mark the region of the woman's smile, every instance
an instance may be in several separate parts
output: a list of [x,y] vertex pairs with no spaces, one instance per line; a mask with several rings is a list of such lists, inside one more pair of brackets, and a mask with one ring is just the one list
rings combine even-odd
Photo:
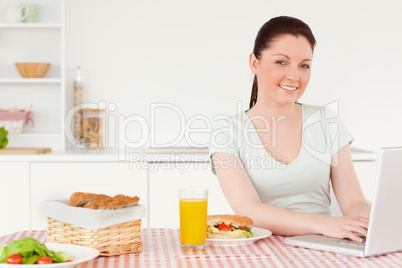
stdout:
[[283,89],[284,91],[285,89],[285,92],[291,93],[295,93],[298,88],[297,86],[293,86],[283,85],[280,84],[279,87]]

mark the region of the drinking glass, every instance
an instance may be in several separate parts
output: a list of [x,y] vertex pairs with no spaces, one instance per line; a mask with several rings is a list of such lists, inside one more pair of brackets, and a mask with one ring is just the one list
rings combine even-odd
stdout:
[[207,228],[207,209],[208,189],[179,189],[180,220],[180,230],[181,248],[184,250],[202,250],[205,248]]

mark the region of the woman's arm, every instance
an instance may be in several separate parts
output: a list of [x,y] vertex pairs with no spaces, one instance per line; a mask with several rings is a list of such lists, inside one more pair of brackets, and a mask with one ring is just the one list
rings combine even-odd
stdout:
[[371,208],[369,204],[367,204],[360,186],[353,164],[351,157],[350,147],[349,144],[340,149],[337,154],[332,157],[331,175],[331,179],[334,192],[343,215],[348,216],[359,216],[368,220]]
[[212,159],[220,185],[225,196],[235,213],[241,215],[250,217],[254,222],[254,226],[265,228],[271,230],[274,234],[283,235],[298,235],[316,233],[328,236],[342,238],[349,238],[356,241],[362,240],[352,232],[360,233],[366,235],[368,221],[357,217],[342,217],[338,218],[317,214],[296,212],[262,203],[261,202],[255,189],[251,182],[245,169],[240,159],[232,154],[220,153],[213,153]]

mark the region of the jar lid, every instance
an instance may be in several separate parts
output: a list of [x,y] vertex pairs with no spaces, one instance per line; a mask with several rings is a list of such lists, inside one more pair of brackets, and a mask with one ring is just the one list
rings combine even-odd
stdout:
[[79,67],[81,66],[77,66],[77,68],[75,70],[75,76],[76,76],[75,80],[78,82],[82,82],[83,78],[84,74],[85,76],[85,71],[84,71]]

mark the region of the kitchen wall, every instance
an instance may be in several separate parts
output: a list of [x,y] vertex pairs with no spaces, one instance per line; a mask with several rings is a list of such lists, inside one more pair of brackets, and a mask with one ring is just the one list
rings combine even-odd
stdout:
[[[72,107],[73,69],[79,64],[85,71],[85,102],[106,102],[108,121],[109,146],[117,146],[119,137],[126,137],[126,143],[146,140],[140,126],[150,129],[152,112],[156,118],[152,123],[157,132],[153,138],[156,143],[170,142],[180,135],[180,115],[184,116],[188,128],[207,128],[206,118],[210,120],[216,115],[231,114],[248,107],[252,76],[248,66],[248,57],[252,49],[255,36],[261,25],[273,16],[286,15],[298,17],[310,25],[318,41],[314,56],[311,81],[301,102],[322,105],[336,102],[343,121],[355,138],[353,146],[376,151],[379,147],[401,145],[402,131],[400,101],[402,97],[402,89],[400,82],[402,67],[402,37],[400,33],[402,18],[397,0],[369,1],[357,0],[323,1],[317,0],[293,1],[253,0],[248,1],[208,0],[159,0],[145,1],[117,0],[67,0],[66,5],[66,33],[67,107]],[[190,135],[194,143],[205,145],[207,134]],[[163,108],[151,109],[151,104],[166,103]]]

